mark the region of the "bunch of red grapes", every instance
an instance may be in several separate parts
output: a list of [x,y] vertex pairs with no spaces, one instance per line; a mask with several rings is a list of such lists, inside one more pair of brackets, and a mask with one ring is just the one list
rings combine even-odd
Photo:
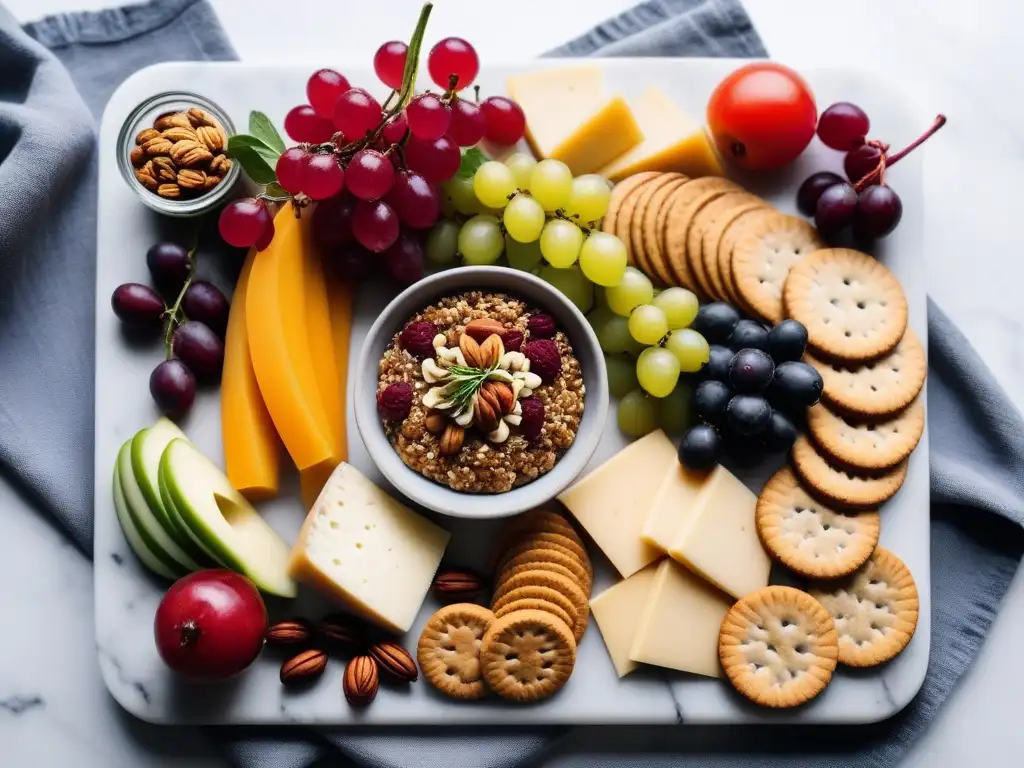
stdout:
[[844,159],[845,180],[836,173],[825,171],[812,174],[800,187],[797,200],[799,209],[807,215],[814,217],[816,227],[826,236],[836,235],[851,226],[854,236],[862,242],[884,237],[894,231],[902,218],[903,206],[899,195],[885,183],[885,170],[904,157],[945,124],[945,117],[940,115],[924,134],[900,152],[889,155],[889,145],[877,140],[866,139],[871,123],[863,109],[849,102],[839,102],[828,107],[819,117],[816,134],[827,147],[846,152]]
[[[371,253],[380,253],[390,274],[401,282],[410,283],[422,276],[424,260],[419,233],[431,228],[441,216],[443,198],[440,185],[457,174],[462,160],[461,148],[472,146],[484,139],[496,145],[514,145],[525,133],[525,116],[516,102],[501,96],[491,96],[479,104],[458,95],[478,76],[479,58],[471,44],[461,38],[449,37],[436,44],[428,54],[427,65],[431,79],[444,93],[425,92],[414,97],[403,110],[388,109],[363,88],[353,87],[343,75],[329,68],[316,71],[307,82],[308,104],[292,108],[283,124],[290,138],[302,144],[286,150],[275,165],[278,183],[291,195],[301,194],[319,203],[314,213],[314,234],[320,245],[337,250],[343,267],[354,277],[361,277],[372,265]],[[250,198],[233,202],[222,213],[219,226],[224,240],[237,247],[266,247],[273,235],[273,221],[263,201]],[[396,92],[402,89],[408,46],[393,40],[382,45],[374,56],[374,70],[382,82]]]

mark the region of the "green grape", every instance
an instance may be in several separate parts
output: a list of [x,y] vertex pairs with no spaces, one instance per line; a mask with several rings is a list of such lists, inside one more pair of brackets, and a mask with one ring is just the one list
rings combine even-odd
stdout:
[[674,354],[661,347],[650,347],[641,353],[636,363],[637,377],[642,388],[654,397],[661,398],[670,394],[676,386],[680,373],[680,364]]
[[679,382],[671,393],[657,402],[658,410],[657,422],[666,433],[680,435],[687,431],[693,422],[693,414],[691,406],[692,389],[685,383]]
[[605,356],[610,395],[620,399],[638,386],[635,362],[621,355]]
[[584,235],[578,226],[571,222],[561,219],[552,219],[546,223],[540,236],[540,248],[543,256],[554,267],[562,269],[572,266],[576,261],[583,243]]
[[480,203],[490,208],[503,209],[508,202],[508,197],[514,193],[516,186],[512,171],[503,163],[496,161],[489,161],[482,164],[477,170],[473,178],[473,189]]
[[649,278],[641,271],[633,267],[627,267],[618,285],[607,288],[606,295],[610,309],[627,318],[635,307],[650,303],[653,298],[653,286]]
[[599,221],[606,214],[611,196],[611,188],[607,180],[599,174],[586,174],[573,179],[570,193],[566,208],[570,215],[578,215],[580,224]]
[[625,352],[631,359],[635,360],[639,359],[639,357],[649,346],[637,341],[630,335],[626,347]]
[[455,262],[459,246],[460,225],[455,222],[448,220],[440,220],[431,230],[426,238],[425,251],[426,258],[434,264],[447,265]]
[[627,319],[609,312],[605,319],[599,327],[594,327],[600,346],[604,352],[613,354],[627,352],[630,347],[631,337],[629,331]]
[[601,286],[595,286],[595,305],[599,308],[606,309],[610,309],[608,302],[606,289]]
[[621,281],[627,265],[627,255],[625,247],[619,238],[609,233],[593,230],[582,245],[579,255],[580,266],[585,276],[597,285],[604,286],[616,286]]
[[458,240],[458,249],[462,256],[464,265],[474,266],[494,264],[502,254],[504,247],[504,240],[497,219],[493,216],[480,214],[471,218],[464,223],[459,233]]
[[505,251],[510,267],[524,271],[532,271],[541,264],[542,258],[539,242],[535,241],[527,243],[521,243],[506,235],[505,242]]
[[710,360],[710,347],[705,338],[695,330],[687,328],[673,330],[667,339],[665,346],[677,359],[683,372],[691,373],[699,371],[703,365]]
[[540,204],[531,196],[524,194],[517,194],[506,206],[503,217],[504,226],[509,236],[513,239],[522,243],[535,242],[540,236],[546,220],[544,211]]
[[648,397],[642,389],[634,389],[623,397],[618,404],[617,421],[619,429],[628,436],[635,438],[640,438],[656,429],[656,408],[655,401]]
[[663,310],[671,330],[688,327],[696,317],[699,307],[699,302],[695,294],[685,288],[677,287],[671,287],[657,293],[652,303]]
[[469,177],[455,176],[444,184],[443,189],[450,198],[456,211],[464,215],[472,215],[478,213],[480,204],[474,191],[473,178]]
[[529,183],[531,174],[537,163],[536,159],[532,155],[517,152],[512,154],[504,160],[505,164],[512,172],[516,187],[521,190],[529,190]]
[[668,325],[664,311],[651,304],[647,304],[637,307],[630,315],[628,321],[629,332],[635,340],[641,343],[649,345],[657,344],[665,335],[668,331]]
[[540,268],[538,276],[560,291],[575,304],[580,311],[585,314],[590,310],[593,304],[593,284],[589,282],[576,266],[562,269],[547,265]]
[[563,162],[552,159],[545,159],[536,164],[530,175],[529,188],[531,193],[543,207],[547,211],[554,211],[567,205],[571,191],[573,178],[571,170]]

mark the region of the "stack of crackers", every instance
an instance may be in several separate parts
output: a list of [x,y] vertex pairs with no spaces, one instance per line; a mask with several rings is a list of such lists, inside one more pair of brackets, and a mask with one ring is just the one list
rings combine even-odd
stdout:
[[464,603],[448,606],[435,613],[419,638],[418,659],[425,678],[444,694],[460,699],[479,699],[491,691],[506,699],[522,702],[540,701],[554,694],[567,682],[574,668],[577,646],[589,624],[589,601],[593,580],[592,564],[582,539],[559,509],[534,509],[511,520],[499,536],[494,558],[496,578],[490,608]]

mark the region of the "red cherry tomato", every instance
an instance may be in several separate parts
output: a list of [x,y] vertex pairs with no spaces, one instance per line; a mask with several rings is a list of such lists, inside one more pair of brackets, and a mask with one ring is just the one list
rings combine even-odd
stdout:
[[740,67],[721,82],[710,97],[707,109],[707,121],[719,152],[742,168],[753,171],[761,171],[777,169],[795,160],[811,141],[816,129],[817,113],[814,97],[804,79],[790,68],[771,62],[759,62]]

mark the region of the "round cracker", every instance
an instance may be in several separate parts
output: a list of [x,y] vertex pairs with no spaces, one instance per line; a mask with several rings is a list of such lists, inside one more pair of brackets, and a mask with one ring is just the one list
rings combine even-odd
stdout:
[[536,548],[528,546],[519,548],[517,552],[512,552],[508,558],[504,560],[500,569],[498,580],[502,580],[506,574],[510,574],[520,566],[537,564],[537,569],[543,569],[542,564],[549,563],[554,563],[571,572],[573,579],[588,595],[592,588],[592,578],[585,567],[570,551],[551,543],[544,543]]
[[722,622],[719,639],[719,656],[724,672],[737,691],[756,703],[773,708],[789,708],[805,703],[821,693],[829,683],[837,663],[838,637],[832,617],[822,604],[806,593],[787,586],[769,586],[749,594],[733,605]]
[[672,285],[672,278],[666,262],[663,238],[665,222],[668,214],[669,202],[673,194],[681,187],[691,180],[685,177],[674,180],[658,189],[648,203],[642,223],[642,247],[649,270],[647,274],[662,285]]
[[681,184],[689,180],[685,175],[677,173],[663,173],[656,178],[649,180],[640,190],[631,217],[629,230],[630,248],[636,266],[649,276],[655,275],[643,239],[643,222],[649,207],[655,195],[667,186],[672,185],[677,188]]
[[704,236],[710,227],[714,226],[723,215],[745,203],[749,203],[758,199],[750,194],[742,191],[727,192],[709,202],[695,214],[687,234],[687,251],[690,258],[701,265],[700,269],[710,297],[718,302],[725,299],[713,280],[709,268],[709,260],[705,258],[703,250]]
[[791,268],[825,245],[815,228],[802,219],[780,213],[758,219],[736,243],[733,252],[732,261],[735,286],[744,304],[752,309],[758,318],[776,325],[783,320],[782,290]]
[[523,610],[513,612],[494,620],[482,640],[480,651],[480,665],[484,679],[494,692],[505,698],[521,702],[531,702],[546,699],[560,689],[568,680],[573,670],[576,658],[576,644],[568,627],[559,619],[543,611]]
[[817,251],[803,259],[791,269],[783,290],[783,304],[786,316],[800,321],[808,328],[808,346],[817,352],[831,357],[852,361],[871,360],[885,355],[896,347],[906,331],[908,318],[907,300],[898,280],[888,268],[869,255],[847,248],[831,248]]
[[860,570],[841,581],[814,585],[812,595],[832,614],[839,637],[839,663],[855,667],[871,667],[891,660],[908,645],[916,629],[920,609],[918,592],[911,572],[899,558],[887,549],[878,546],[872,556]]
[[[493,605],[492,610],[497,618],[518,609],[530,608],[547,611],[558,617],[570,627],[575,626],[576,622],[575,608],[569,600],[560,593],[547,587],[527,586],[515,589],[503,596],[500,602]],[[528,601],[531,605],[522,605]]]
[[840,468],[833,465],[821,454],[805,435],[801,435],[794,444],[792,451],[792,466],[806,487],[820,497],[843,507],[874,508],[888,500],[897,493],[905,480],[908,468],[906,461],[884,471],[869,474]]
[[495,618],[489,609],[473,604],[463,603],[442,607],[429,619],[420,636],[417,647],[417,660],[426,680],[440,691],[453,698],[465,700],[474,700],[486,696],[488,690],[482,676],[479,655],[482,639]]
[[906,459],[916,447],[923,433],[925,424],[925,410],[923,402],[919,399],[902,411],[890,416],[879,419],[866,419],[837,413],[820,403],[806,411],[808,428],[817,445],[833,458],[847,465],[866,470],[881,470],[895,465]]
[[764,209],[767,204],[762,200],[756,198],[746,203],[741,203],[731,208],[717,217],[715,223],[706,230],[701,245],[701,252],[705,265],[705,270],[709,276],[714,287],[726,302],[733,301],[731,286],[725,280],[731,280],[731,275],[725,273],[719,260],[719,247],[724,234],[738,219],[751,212]]
[[518,588],[528,586],[545,586],[560,593],[571,601],[576,611],[576,622],[572,628],[574,636],[578,642],[582,637],[589,620],[589,604],[587,593],[574,581],[549,571],[538,570],[518,573],[507,578],[500,584],[496,586],[493,598],[493,604],[497,605],[510,592]]
[[664,244],[665,260],[672,279],[669,283],[683,287],[695,292],[701,291],[690,268],[687,251],[687,234],[693,215],[700,209],[694,207],[695,203],[709,192],[717,192],[721,194],[739,189],[734,183],[720,177],[700,177],[682,186],[671,197],[668,205],[662,240]]
[[777,211],[767,203],[764,207],[752,210],[740,216],[724,231],[718,247],[718,255],[719,267],[727,293],[734,306],[743,308],[742,302],[735,285],[732,262],[733,251],[736,243],[748,230],[764,217],[774,215]]
[[609,208],[602,225],[603,231],[616,235],[626,246],[628,263],[635,264],[633,255],[630,249],[629,230],[635,204],[638,195],[645,183],[661,175],[659,172],[642,172],[629,177],[618,184],[613,189],[609,204]]
[[845,576],[855,571],[870,557],[878,542],[881,521],[877,511],[846,512],[835,509],[808,494],[790,468],[784,467],[771,477],[762,489],[756,506],[755,523],[763,545],[772,557],[800,575],[811,578],[826,579]]

